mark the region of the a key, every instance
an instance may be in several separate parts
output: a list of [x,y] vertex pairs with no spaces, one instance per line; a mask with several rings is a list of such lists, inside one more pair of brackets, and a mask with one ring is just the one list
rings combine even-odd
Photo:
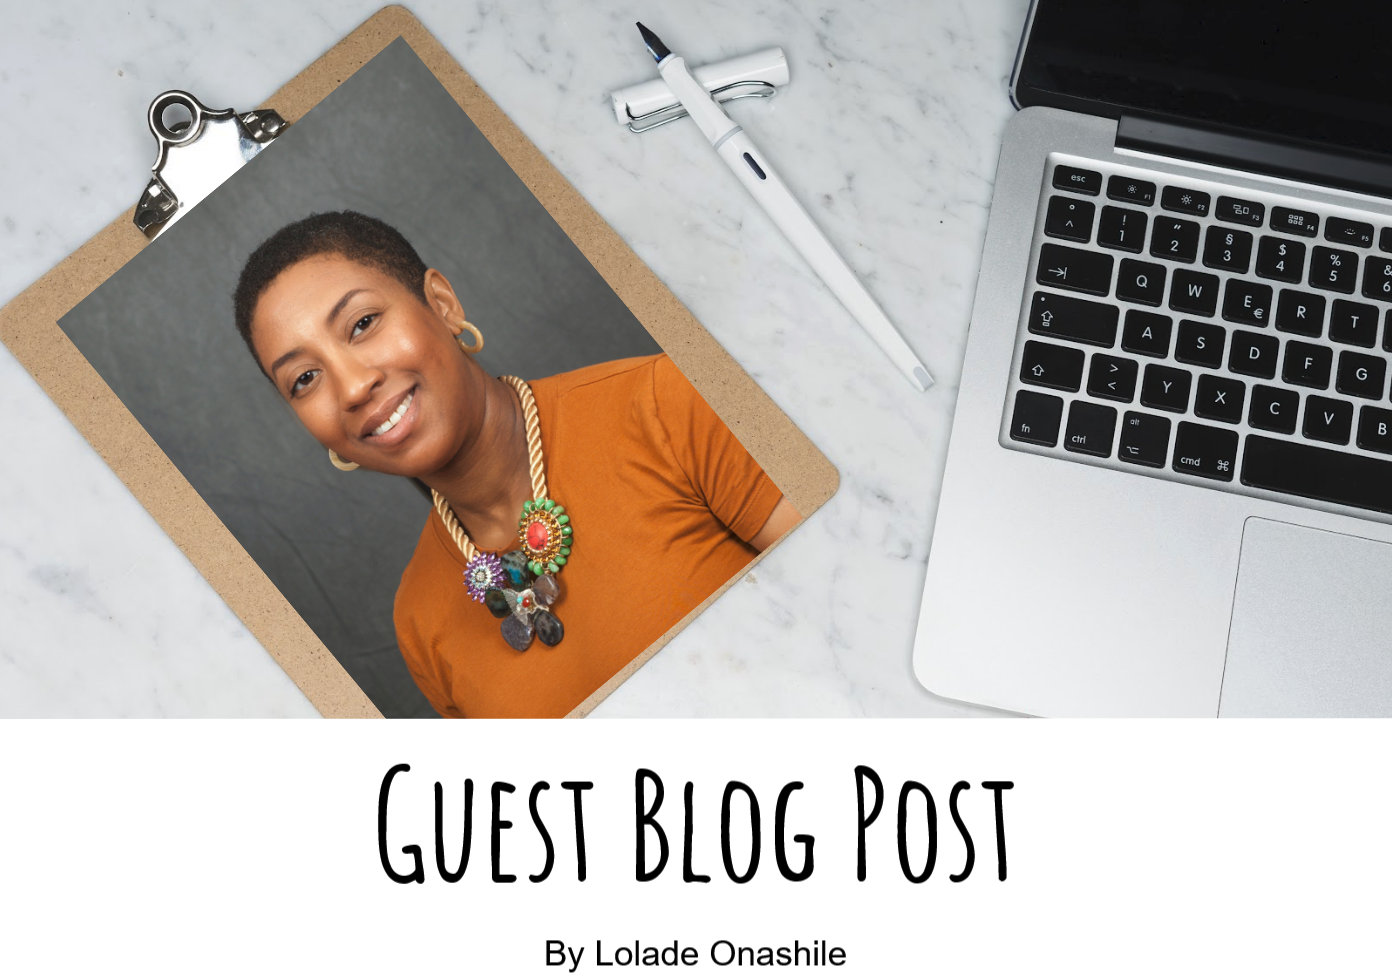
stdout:
[[1169,435],[1171,423],[1168,418],[1129,411],[1124,414],[1117,455],[1122,461],[1158,468],[1163,467],[1168,457]]
[[1125,351],[1139,354],[1163,358],[1168,355],[1173,321],[1167,316],[1136,310],[1127,310],[1121,345]]
[[1326,301],[1323,296],[1296,291],[1283,288],[1279,297],[1276,318],[1276,326],[1279,330],[1314,337],[1320,336],[1323,331],[1323,324]]
[[1146,206],[1150,206],[1154,201],[1157,186],[1152,182],[1143,181],[1120,175],[1115,175],[1108,180],[1107,191],[1109,198],[1123,202],[1129,202]]
[[1025,343],[1020,372],[1020,380],[1028,384],[1068,391],[1077,391],[1081,384],[1085,354],[1080,349],[1057,346],[1031,340]]
[[1109,294],[1114,258],[1109,255],[1047,243],[1041,246],[1036,279],[1040,284],[1102,296]]
[[1298,283],[1302,280],[1304,269],[1305,246],[1303,243],[1270,236],[1263,236],[1259,242],[1255,269],[1257,276],[1292,283]]
[[1175,346],[1175,357],[1179,362],[1214,369],[1221,369],[1227,331],[1222,326],[1190,320],[1182,320],[1179,325],[1178,336]]
[[1349,402],[1312,395],[1307,398],[1302,433],[1306,438],[1339,444],[1347,444],[1350,437],[1353,413],[1353,406]]
[[1286,344],[1285,355],[1282,370],[1282,378],[1285,383],[1324,390],[1328,388],[1333,361],[1332,350],[1327,347],[1293,340]]
[[1231,378],[1205,374],[1200,376],[1195,393],[1194,412],[1198,417],[1236,424],[1242,420],[1245,395],[1245,383]]
[[1273,290],[1270,286],[1231,277],[1227,284],[1224,297],[1223,319],[1244,324],[1264,327],[1269,323]]
[[1362,288],[1362,296],[1386,302],[1392,301],[1392,260],[1371,255],[1365,258]]
[[1101,173],[1065,165],[1057,165],[1054,170],[1053,185],[1056,188],[1094,196],[1100,192],[1102,183]]
[[1050,199],[1046,214],[1045,229],[1046,235],[1086,244],[1091,238],[1095,207],[1093,203],[1068,197],[1056,196]]
[[1196,259],[1199,239],[1199,226],[1196,222],[1161,216],[1155,218],[1151,239],[1150,252],[1152,256],[1185,263],[1191,263]]
[[1172,469],[1177,472],[1222,481],[1232,481],[1239,437],[1236,431],[1216,428],[1189,422],[1180,422],[1177,426]]
[[1392,455],[1392,411],[1380,408],[1365,406],[1360,412],[1357,439],[1357,445],[1363,449]]
[[1293,435],[1296,429],[1300,395],[1292,390],[1256,384],[1252,389],[1251,404],[1248,416],[1248,425],[1259,429]]
[[1265,213],[1265,206],[1261,203],[1223,196],[1219,196],[1214,214],[1219,220],[1253,226],[1261,226]]
[[1337,342],[1371,348],[1377,344],[1378,322],[1378,310],[1373,306],[1336,298],[1332,305],[1329,326],[1329,338]]
[[1335,386],[1338,393],[1375,400],[1382,398],[1386,372],[1386,361],[1382,358],[1349,351],[1340,354]]
[[1201,217],[1208,214],[1210,203],[1210,194],[1176,186],[1166,186],[1162,192],[1161,199],[1161,204],[1164,209],[1172,211],[1185,213]]
[[1325,239],[1333,243],[1363,247],[1371,247],[1373,242],[1373,228],[1370,223],[1355,221],[1331,215],[1326,222]]
[[1138,253],[1143,249],[1146,228],[1148,219],[1144,212],[1115,207],[1105,206],[1102,210],[1098,228],[1097,243],[1104,247]]
[[1170,308],[1179,312],[1211,317],[1216,311],[1219,287],[1218,276],[1181,268],[1175,270],[1172,276],[1169,303]]
[[1305,237],[1312,237],[1316,235],[1319,224],[1319,218],[1316,214],[1278,206],[1272,209],[1270,225],[1272,230]]
[[1153,364],[1146,366],[1141,390],[1140,401],[1144,406],[1181,413],[1187,410],[1192,378],[1192,374],[1187,371],[1171,367]]
[[1155,306],[1159,306],[1163,301],[1166,270],[1163,266],[1124,258],[1120,263],[1117,279],[1116,292],[1117,297],[1124,301]]
[[1070,451],[1100,457],[1109,457],[1116,424],[1117,411],[1113,408],[1079,400],[1071,402],[1063,447]]
[[1138,375],[1138,364],[1133,360],[1098,353],[1093,355],[1088,375],[1087,390],[1089,395],[1098,398],[1129,402],[1133,399]]
[[1236,330],[1232,334],[1228,364],[1229,371],[1240,374],[1270,379],[1275,376],[1280,342],[1275,336]]
[[1056,446],[1062,416],[1063,400],[1058,397],[1025,390],[1017,392],[1009,436],[1015,440],[1050,447]]
[[1115,344],[1120,310],[1116,306],[1045,292],[1036,292],[1032,301],[1028,329],[1034,333],[1072,341],[1109,347]]
[[1253,241],[1253,235],[1247,232],[1214,225],[1208,228],[1205,238],[1203,262],[1205,266],[1245,275],[1249,268]]
[[1241,480],[1246,485],[1368,510],[1392,513],[1392,461],[1323,448],[1298,442],[1278,440],[1250,434],[1246,440]]
[[1358,269],[1358,258],[1354,252],[1339,250],[1317,245],[1312,250],[1308,282],[1312,287],[1351,294],[1354,290]]

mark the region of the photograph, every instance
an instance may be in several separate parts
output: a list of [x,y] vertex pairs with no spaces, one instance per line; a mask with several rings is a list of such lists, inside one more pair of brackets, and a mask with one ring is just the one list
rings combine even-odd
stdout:
[[591,698],[802,519],[800,514],[404,40],[392,43],[67,315],[61,328],[384,716],[555,717],[584,713]]

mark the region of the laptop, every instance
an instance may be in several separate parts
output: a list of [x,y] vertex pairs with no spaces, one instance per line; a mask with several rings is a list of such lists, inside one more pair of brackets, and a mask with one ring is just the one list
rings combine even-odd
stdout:
[[1011,82],[1016,107],[1003,141],[916,637],[913,663],[919,680],[938,696],[1030,714],[1056,716],[1392,715],[1392,79],[1385,39],[1392,36],[1392,5],[1351,3],[1036,0],[1029,13]]

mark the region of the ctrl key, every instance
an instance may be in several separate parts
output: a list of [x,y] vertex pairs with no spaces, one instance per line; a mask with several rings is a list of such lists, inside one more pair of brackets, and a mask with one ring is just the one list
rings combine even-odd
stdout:
[[1171,423],[1168,418],[1130,411],[1124,414],[1118,449],[1119,460],[1155,468],[1163,467],[1168,457],[1169,436]]
[[1056,447],[1064,403],[1061,398],[1026,390],[1017,393],[1010,429],[1010,437],[1014,440],[1049,447]]
[[1215,480],[1232,481],[1239,440],[1238,432],[1186,422],[1179,422],[1177,432],[1172,467],[1174,471]]

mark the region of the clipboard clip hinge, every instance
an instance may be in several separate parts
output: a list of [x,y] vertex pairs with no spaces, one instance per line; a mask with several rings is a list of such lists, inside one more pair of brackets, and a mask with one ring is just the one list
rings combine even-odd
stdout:
[[[279,114],[269,108],[240,114],[231,109],[216,110],[208,108],[187,92],[172,89],[157,96],[150,105],[146,120],[159,148],[152,176],[135,208],[134,223],[148,239],[154,239],[277,137],[289,126]],[[180,110],[187,118],[171,120]]]

